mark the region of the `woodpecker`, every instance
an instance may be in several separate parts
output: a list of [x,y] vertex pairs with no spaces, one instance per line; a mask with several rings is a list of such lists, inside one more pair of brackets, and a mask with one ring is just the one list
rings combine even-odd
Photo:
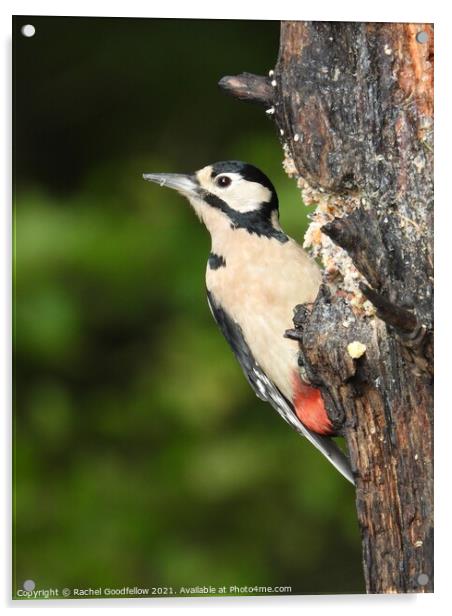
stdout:
[[279,205],[276,190],[266,175],[253,165],[239,161],[223,161],[206,166],[193,174],[153,173],[143,174],[144,179],[175,190],[186,197],[211,236],[211,251],[208,258],[206,272],[207,299],[212,315],[232,349],[250,385],[259,398],[270,403],[291,426],[310,441],[350,482],[354,482],[348,459],[332,438],[334,431],[326,411],[320,391],[302,379],[298,364],[298,342],[284,337],[285,330],[292,328],[293,306],[302,303],[310,303],[315,300],[321,281],[321,272],[315,261],[308,256],[298,243],[283,231],[279,222]]

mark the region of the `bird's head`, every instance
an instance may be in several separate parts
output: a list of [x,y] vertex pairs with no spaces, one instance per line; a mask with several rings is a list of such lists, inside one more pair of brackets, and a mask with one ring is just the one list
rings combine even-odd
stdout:
[[213,237],[228,230],[244,229],[250,233],[280,239],[284,236],[279,226],[278,199],[274,186],[265,174],[252,165],[239,161],[224,161],[209,165],[192,174],[177,174],[157,173],[143,174],[144,179],[176,190],[188,199],[194,209]]

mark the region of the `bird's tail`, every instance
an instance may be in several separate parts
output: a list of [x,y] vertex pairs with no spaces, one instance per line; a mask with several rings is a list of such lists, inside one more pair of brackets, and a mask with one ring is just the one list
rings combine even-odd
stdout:
[[281,395],[272,398],[272,403],[282,417],[296,430],[310,441],[329,461],[347,480],[355,486],[355,483],[349,459],[334,440],[328,436],[323,436],[307,428],[299,419],[290,403]]
[[300,430],[306,437],[330,462],[344,477],[354,485],[355,485],[353,474],[348,456],[343,452],[335,441],[331,437],[323,436],[314,433],[302,426],[304,430]]

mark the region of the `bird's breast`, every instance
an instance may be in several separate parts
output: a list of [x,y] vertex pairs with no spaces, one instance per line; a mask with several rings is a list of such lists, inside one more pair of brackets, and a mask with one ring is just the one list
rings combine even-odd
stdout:
[[294,372],[298,373],[297,353],[298,349],[297,343],[284,337],[284,332],[293,326],[292,318],[295,305],[314,301],[320,284],[320,272],[317,266],[292,239],[283,244],[274,239],[267,239],[251,236],[240,238],[240,231],[235,230],[233,240],[220,246],[213,246],[215,253],[222,257],[222,266],[213,268],[208,265],[206,275],[207,287],[231,318],[240,325],[247,343],[260,367],[287,398],[292,401]]

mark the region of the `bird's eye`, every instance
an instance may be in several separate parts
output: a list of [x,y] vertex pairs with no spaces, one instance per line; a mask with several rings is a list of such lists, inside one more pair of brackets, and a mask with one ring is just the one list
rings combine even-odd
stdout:
[[219,187],[224,188],[230,185],[232,180],[231,179],[230,177],[223,175],[221,175],[216,178],[216,183]]

